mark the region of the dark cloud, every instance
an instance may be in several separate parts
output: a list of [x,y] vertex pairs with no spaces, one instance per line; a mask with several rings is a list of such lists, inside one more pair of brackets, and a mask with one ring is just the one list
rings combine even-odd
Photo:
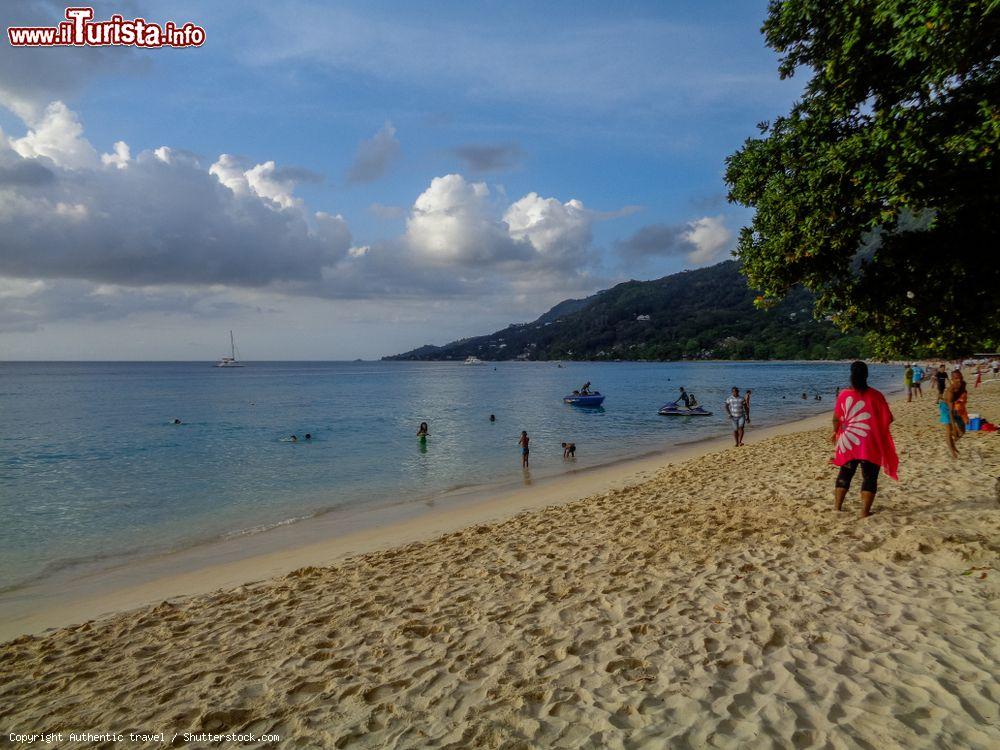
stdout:
[[506,171],[518,167],[524,158],[524,151],[515,143],[507,143],[503,144],[466,144],[453,149],[453,153],[461,160],[467,170],[479,173]]
[[0,333],[27,332],[38,330],[48,323],[83,320],[97,322],[122,319],[137,315],[155,314],[162,315],[181,315],[198,319],[212,319],[251,311],[260,313],[260,308],[233,300],[223,293],[201,290],[184,290],[176,288],[145,289],[103,288],[82,280],[61,280],[29,285],[11,295],[10,283],[0,279]]
[[400,144],[395,136],[396,130],[392,123],[387,121],[383,127],[370,139],[363,141],[359,145],[354,161],[347,173],[346,179],[349,184],[355,184],[371,182],[383,176],[400,155]]
[[37,160],[29,160],[17,158],[9,163],[0,163],[0,187],[5,186],[31,187],[47,185],[55,181],[55,173]]
[[[106,73],[142,74],[151,67],[151,58],[143,56],[128,48],[74,47],[52,47],[40,48],[12,47],[5,38],[0,46],[0,102],[18,110],[19,114],[37,113],[49,102],[55,99],[71,99],[95,78]],[[3,29],[9,26],[55,25],[65,20],[65,9],[74,4],[56,0],[3,0]],[[82,5],[94,8],[96,19],[106,19],[114,12],[129,17],[140,15],[135,2],[89,2]]]
[[620,257],[626,261],[637,262],[647,261],[657,258],[670,258],[683,256],[687,264],[695,266],[707,265],[722,260],[732,249],[733,233],[727,228],[725,215],[701,217],[685,223],[671,225],[659,223],[642,227],[630,237],[617,242],[615,246]]
[[692,250],[692,244],[685,238],[689,228],[684,224],[677,224],[671,225],[658,223],[642,227],[629,237],[616,243],[616,249],[621,256],[630,259],[638,259],[654,257],[676,256],[688,253]]
[[[247,189],[234,192],[213,175],[189,161],[171,159],[170,164],[145,152],[122,169],[55,169],[53,178],[32,188],[31,200],[18,199],[18,187],[0,185],[0,202],[9,201],[10,208],[0,214],[0,276],[31,279],[79,278],[94,282],[139,286],[162,284],[220,284],[258,288],[279,281],[307,282],[322,279],[322,269],[343,257],[352,242],[346,223],[338,216],[311,214],[295,204],[282,209]],[[36,174],[39,161],[0,159],[14,175]]]
[[324,182],[324,175],[304,167],[292,166],[277,167],[274,172],[274,179],[282,181],[290,181],[298,183],[309,183],[318,184]]

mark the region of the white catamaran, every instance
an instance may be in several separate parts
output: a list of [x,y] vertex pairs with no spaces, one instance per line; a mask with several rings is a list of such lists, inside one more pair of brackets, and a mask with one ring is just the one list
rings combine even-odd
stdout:
[[231,329],[230,333],[231,345],[231,355],[222,357],[214,366],[220,368],[226,368],[243,367],[244,365],[237,359],[233,333]]

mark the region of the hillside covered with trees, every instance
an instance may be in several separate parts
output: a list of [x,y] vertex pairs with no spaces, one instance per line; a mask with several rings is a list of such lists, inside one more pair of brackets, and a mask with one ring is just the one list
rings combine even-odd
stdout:
[[816,321],[813,316],[814,297],[804,289],[795,289],[771,309],[759,309],[754,304],[756,293],[749,288],[737,262],[731,260],[711,267],[687,271],[650,281],[629,281],[582,300],[565,300],[531,323],[514,324],[492,334],[460,340],[441,346],[427,345],[385,360],[462,360],[471,355],[485,360],[624,359],[633,360],[716,359],[837,359],[861,356],[866,353],[863,337],[841,333],[828,320]]

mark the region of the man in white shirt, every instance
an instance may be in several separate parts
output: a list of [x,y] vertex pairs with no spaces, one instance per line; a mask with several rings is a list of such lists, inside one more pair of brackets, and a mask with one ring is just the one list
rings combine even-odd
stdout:
[[742,447],[746,420],[745,417],[745,402],[739,395],[739,389],[733,386],[730,398],[726,398],[725,405],[726,411],[733,425],[733,434],[736,447]]

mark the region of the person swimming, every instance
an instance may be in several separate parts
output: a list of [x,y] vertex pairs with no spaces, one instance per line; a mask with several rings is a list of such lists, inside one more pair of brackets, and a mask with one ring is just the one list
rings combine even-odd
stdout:
[[172,424],[177,425],[181,425],[182,423],[181,419],[175,418],[172,423]]
[[418,429],[416,436],[422,440],[426,439],[429,435],[429,428],[427,422],[421,422]]
[[496,418],[494,414],[491,414],[489,418],[489,420],[491,423],[496,421]]
[[293,434],[290,438],[290,441],[294,443],[294,442],[298,442],[298,438],[297,435]]
[[312,437],[310,433],[306,433],[304,437],[304,439],[308,441],[312,439]]

